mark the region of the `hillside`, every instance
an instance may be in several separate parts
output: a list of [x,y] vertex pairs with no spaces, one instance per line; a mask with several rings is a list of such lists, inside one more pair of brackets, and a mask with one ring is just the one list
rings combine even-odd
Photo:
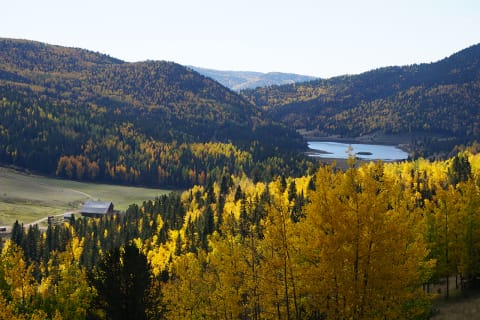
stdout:
[[251,101],[269,112],[274,119],[319,136],[335,136],[355,138],[367,135],[401,134],[413,139],[405,142],[414,144],[416,149],[429,155],[433,152],[450,150],[455,144],[467,143],[480,139],[480,59],[480,45],[475,45],[435,63],[383,68],[357,75],[344,76],[292,85],[276,86],[243,91],[242,94]]
[[273,72],[266,73],[247,71],[225,71],[189,66],[192,69],[200,73],[217,81],[223,85],[233,90],[237,91],[245,89],[253,89],[258,87],[262,87],[276,85],[292,84],[292,83],[309,81],[315,79],[315,77],[308,76],[289,73]]
[[275,150],[298,151],[304,147],[301,137],[292,130],[262,118],[260,110],[242,97],[210,79],[173,62],[155,61],[128,63],[100,54],[81,49],[67,48],[22,40],[0,39],[0,162],[71,178],[153,185],[187,185],[204,181],[211,168],[218,167],[231,172],[248,171],[254,167],[252,163],[275,155]]

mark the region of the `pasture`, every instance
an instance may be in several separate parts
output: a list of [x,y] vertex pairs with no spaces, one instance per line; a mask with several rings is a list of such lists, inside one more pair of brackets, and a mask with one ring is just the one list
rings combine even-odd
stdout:
[[17,220],[23,223],[30,223],[47,216],[61,214],[66,211],[78,210],[84,201],[90,199],[109,201],[113,202],[116,210],[126,210],[130,204],[135,203],[141,204],[145,200],[153,199],[157,196],[171,192],[171,190],[135,187],[79,182],[52,178],[16,171],[12,169],[0,167],[0,226],[11,226]]

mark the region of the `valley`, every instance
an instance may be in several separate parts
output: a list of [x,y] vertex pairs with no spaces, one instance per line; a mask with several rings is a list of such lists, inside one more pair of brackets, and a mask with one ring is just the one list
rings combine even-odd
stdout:
[[85,200],[95,199],[113,202],[117,210],[125,211],[129,205],[135,203],[140,204],[144,201],[151,200],[164,194],[171,192],[170,190],[132,187],[94,183],[79,182],[46,177],[2,167],[0,167],[0,226],[11,226],[17,220],[21,223],[27,224],[48,216],[61,214],[67,211],[78,210]]
[[[34,41],[0,38],[0,226],[11,226],[7,239],[0,241],[0,316],[10,319],[356,319],[427,319],[449,314],[447,300],[479,290],[480,262],[480,45],[474,45],[434,63],[381,68],[360,74],[292,83],[278,84],[234,91],[189,67],[166,61],[129,62],[84,49],[63,47]],[[103,214],[45,226],[43,218],[75,210],[87,199],[111,200],[124,215]],[[360,143],[356,158],[318,160],[306,154],[311,141],[342,143],[341,150],[350,144]],[[398,146],[399,161],[370,161],[363,158],[377,153],[365,147],[368,143],[378,148]],[[332,152],[324,146],[317,146],[321,153]],[[269,74],[278,80],[285,75]]]
[[337,137],[343,139],[387,138],[391,140],[404,139],[403,143],[408,143],[415,157],[451,157],[450,151],[457,145],[467,145],[479,139],[480,115],[478,107],[480,105],[479,92],[480,45],[478,44],[464,49],[436,62],[403,66],[396,66],[380,68],[356,75],[348,75],[287,85],[256,88],[240,91],[247,99],[262,109],[275,120],[287,124],[311,136],[324,137]]

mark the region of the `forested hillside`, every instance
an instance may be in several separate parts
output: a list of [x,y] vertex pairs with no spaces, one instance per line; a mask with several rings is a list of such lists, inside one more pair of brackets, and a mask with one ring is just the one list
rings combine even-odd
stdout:
[[[453,277],[464,293],[477,282],[480,275],[480,191],[480,156],[464,152],[447,161],[430,162],[425,160],[384,164],[380,163],[358,164],[352,157],[346,170],[326,166],[312,174],[297,178],[277,178],[267,183],[226,175],[217,181],[130,207],[125,215],[91,219],[81,218],[64,225],[50,226],[44,234],[35,225],[25,229],[18,223],[14,225],[11,238],[3,247],[0,257],[0,307],[5,319],[363,319],[429,319],[432,300],[437,292],[432,286]],[[446,285],[441,293],[447,296],[452,289]]]
[[[291,159],[290,153],[296,153],[305,147],[300,136],[291,129],[262,118],[260,110],[242,97],[212,80],[173,62],[151,61],[128,63],[100,54],[80,49],[68,48],[21,40],[0,39],[0,162],[76,179],[86,179],[152,185],[186,186],[205,182],[209,175],[215,176],[226,171],[238,174],[245,173],[259,176],[262,167],[269,167],[267,174],[279,174],[283,168],[269,163],[282,163]],[[297,164],[293,161],[285,167],[295,168]]]
[[243,95],[258,106],[268,111],[274,119],[292,125],[296,128],[314,132],[318,136],[338,135],[351,138],[373,133],[400,134],[411,134],[417,140],[412,142],[417,149],[428,155],[437,150],[450,151],[454,145],[472,142],[480,138],[480,45],[475,45],[435,63],[396,67],[383,68],[357,75],[351,75],[290,85],[266,87],[242,91]]
[[[24,226],[17,221],[12,228],[9,239],[0,241],[0,319],[18,320],[33,319],[358,319],[429,319],[433,300],[440,293],[448,298],[453,288],[466,294],[480,284],[480,157],[477,143],[446,160],[417,159],[390,163],[358,162],[352,155],[342,168],[319,165],[300,155],[305,143],[292,127],[303,128],[320,134],[356,137],[374,132],[422,134],[423,140],[413,142],[428,151],[479,137],[479,46],[475,46],[434,64],[380,69],[356,76],[347,76],[288,86],[269,87],[236,94],[212,80],[175,63],[152,61],[128,63],[97,53],[27,41],[2,39],[0,45],[0,162],[72,179],[173,187],[185,189],[131,206],[125,212],[92,219],[76,216],[49,224],[45,231],[37,225]],[[266,112],[289,125],[282,125],[268,119]]]

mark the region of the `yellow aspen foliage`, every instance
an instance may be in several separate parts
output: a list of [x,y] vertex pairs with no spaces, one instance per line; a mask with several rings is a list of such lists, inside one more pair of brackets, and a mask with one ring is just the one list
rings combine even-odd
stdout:
[[156,227],[156,232],[157,234],[160,233],[161,230],[164,226],[164,222],[160,214],[158,216],[157,214]]
[[[282,203],[276,203],[268,208],[269,215],[265,222],[264,238],[261,242],[261,255],[265,258],[265,262],[261,271],[261,278],[263,279],[264,295],[264,307],[266,313],[281,315],[285,315],[285,319],[298,319],[302,318],[301,311],[301,298],[306,296],[302,284],[302,267],[299,261],[300,243],[302,236],[299,228],[300,224],[295,224],[291,219],[288,205],[288,199],[282,196]],[[283,203],[287,199],[287,204]]]
[[239,219],[241,206],[240,205],[240,201],[236,201],[238,202],[236,203],[232,201],[227,201],[224,205],[224,210],[223,208],[224,213],[231,214],[237,219]]
[[428,252],[422,238],[416,231],[416,223],[404,202],[392,201],[397,195],[393,183],[384,176],[383,163],[363,165],[358,169],[351,168],[344,172],[335,172],[330,168],[320,169],[317,173],[316,190],[311,193],[305,223],[307,242],[304,259],[308,261],[306,273],[310,275],[315,285],[308,289],[314,299],[310,308],[324,311],[328,319],[382,319],[403,318],[406,307],[413,299],[422,298],[420,288],[425,259]]
[[[35,311],[31,316],[29,319],[32,320],[43,320],[48,319],[48,315],[42,310],[35,310]],[[61,320],[64,319],[59,312],[56,312],[55,316],[53,319],[57,320]]]
[[[139,220],[137,227],[139,232],[141,233],[143,228],[143,219],[145,218],[141,217]],[[144,210],[143,206],[142,209],[143,210]]]
[[218,314],[218,316],[222,316],[227,319],[237,319],[248,313],[248,297],[251,290],[248,279],[249,268],[244,258],[246,254],[245,249],[240,240],[240,237],[229,233],[222,237],[216,232],[210,239],[209,245],[212,249],[208,256],[210,266],[215,284],[215,289],[212,295],[212,300],[214,304],[214,309]]
[[145,247],[146,247],[144,243],[141,238],[137,237],[132,240],[132,242],[135,246],[138,249],[142,252],[144,253]]
[[46,299],[52,301],[56,311],[54,319],[84,319],[91,302],[95,295],[94,289],[89,286],[85,269],[80,266],[80,258],[83,248],[83,238],[81,241],[75,236],[66,246],[66,251],[62,252],[54,252],[48,262],[46,275],[42,279],[42,281],[38,288],[39,293]]
[[23,249],[8,239],[4,245],[0,258],[1,268],[5,282],[9,287],[9,295],[12,297],[14,304],[21,306],[29,302],[30,300],[36,293],[37,284],[33,276],[33,264],[28,265],[24,259]]
[[75,236],[74,236],[68,245],[70,247],[67,247],[66,254],[71,254],[72,260],[73,261],[78,264],[83,251],[85,239],[84,238],[80,239],[79,237]]
[[20,320],[25,318],[21,316],[17,316],[14,312],[14,306],[6,300],[4,296],[0,293],[0,320]]
[[175,250],[175,240],[180,236],[181,238],[181,234],[179,230],[171,229],[169,229],[168,232],[168,239],[171,240],[167,242],[166,245],[171,252],[174,252]]
[[458,270],[464,280],[469,281],[475,278],[480,271],[480,209],[480,188],[473,178],[468,181],[460,184],[457,187],[459,191],[461,207],[458,213],[459,217],[459,229],[460,227],[459,238],[460,242],[459,255]]
[[147,253],[147,258],[151,266],[153,274],[156,276],[159,276],[161,272],[167,268],[170,259],[173,255],[174,251],[174,244],[172,249],[167,245],[162,245],[157,247],[149,249]]
[[209,285],[213,283],[212,281],[206,281],[204,268],[205,262],[205,256],[201,252],[197,255],[191,253],[187,253],[181,256],[175,257],[170,267],[170,274],[171,280],[163,287],[164,299],[169,306],[168,319],[206,319],[211,318],[211,306],[209,298],[213,290]]
[[253,202],[256,196],[261,194],[265,192],[266,187],[265,183],[259,182],[255,184],[254,185],[251,181],[249,184],[245,183],[242,187],[242,183],[241,185],[242,189],[246,195],[246,198],[247,202]]

